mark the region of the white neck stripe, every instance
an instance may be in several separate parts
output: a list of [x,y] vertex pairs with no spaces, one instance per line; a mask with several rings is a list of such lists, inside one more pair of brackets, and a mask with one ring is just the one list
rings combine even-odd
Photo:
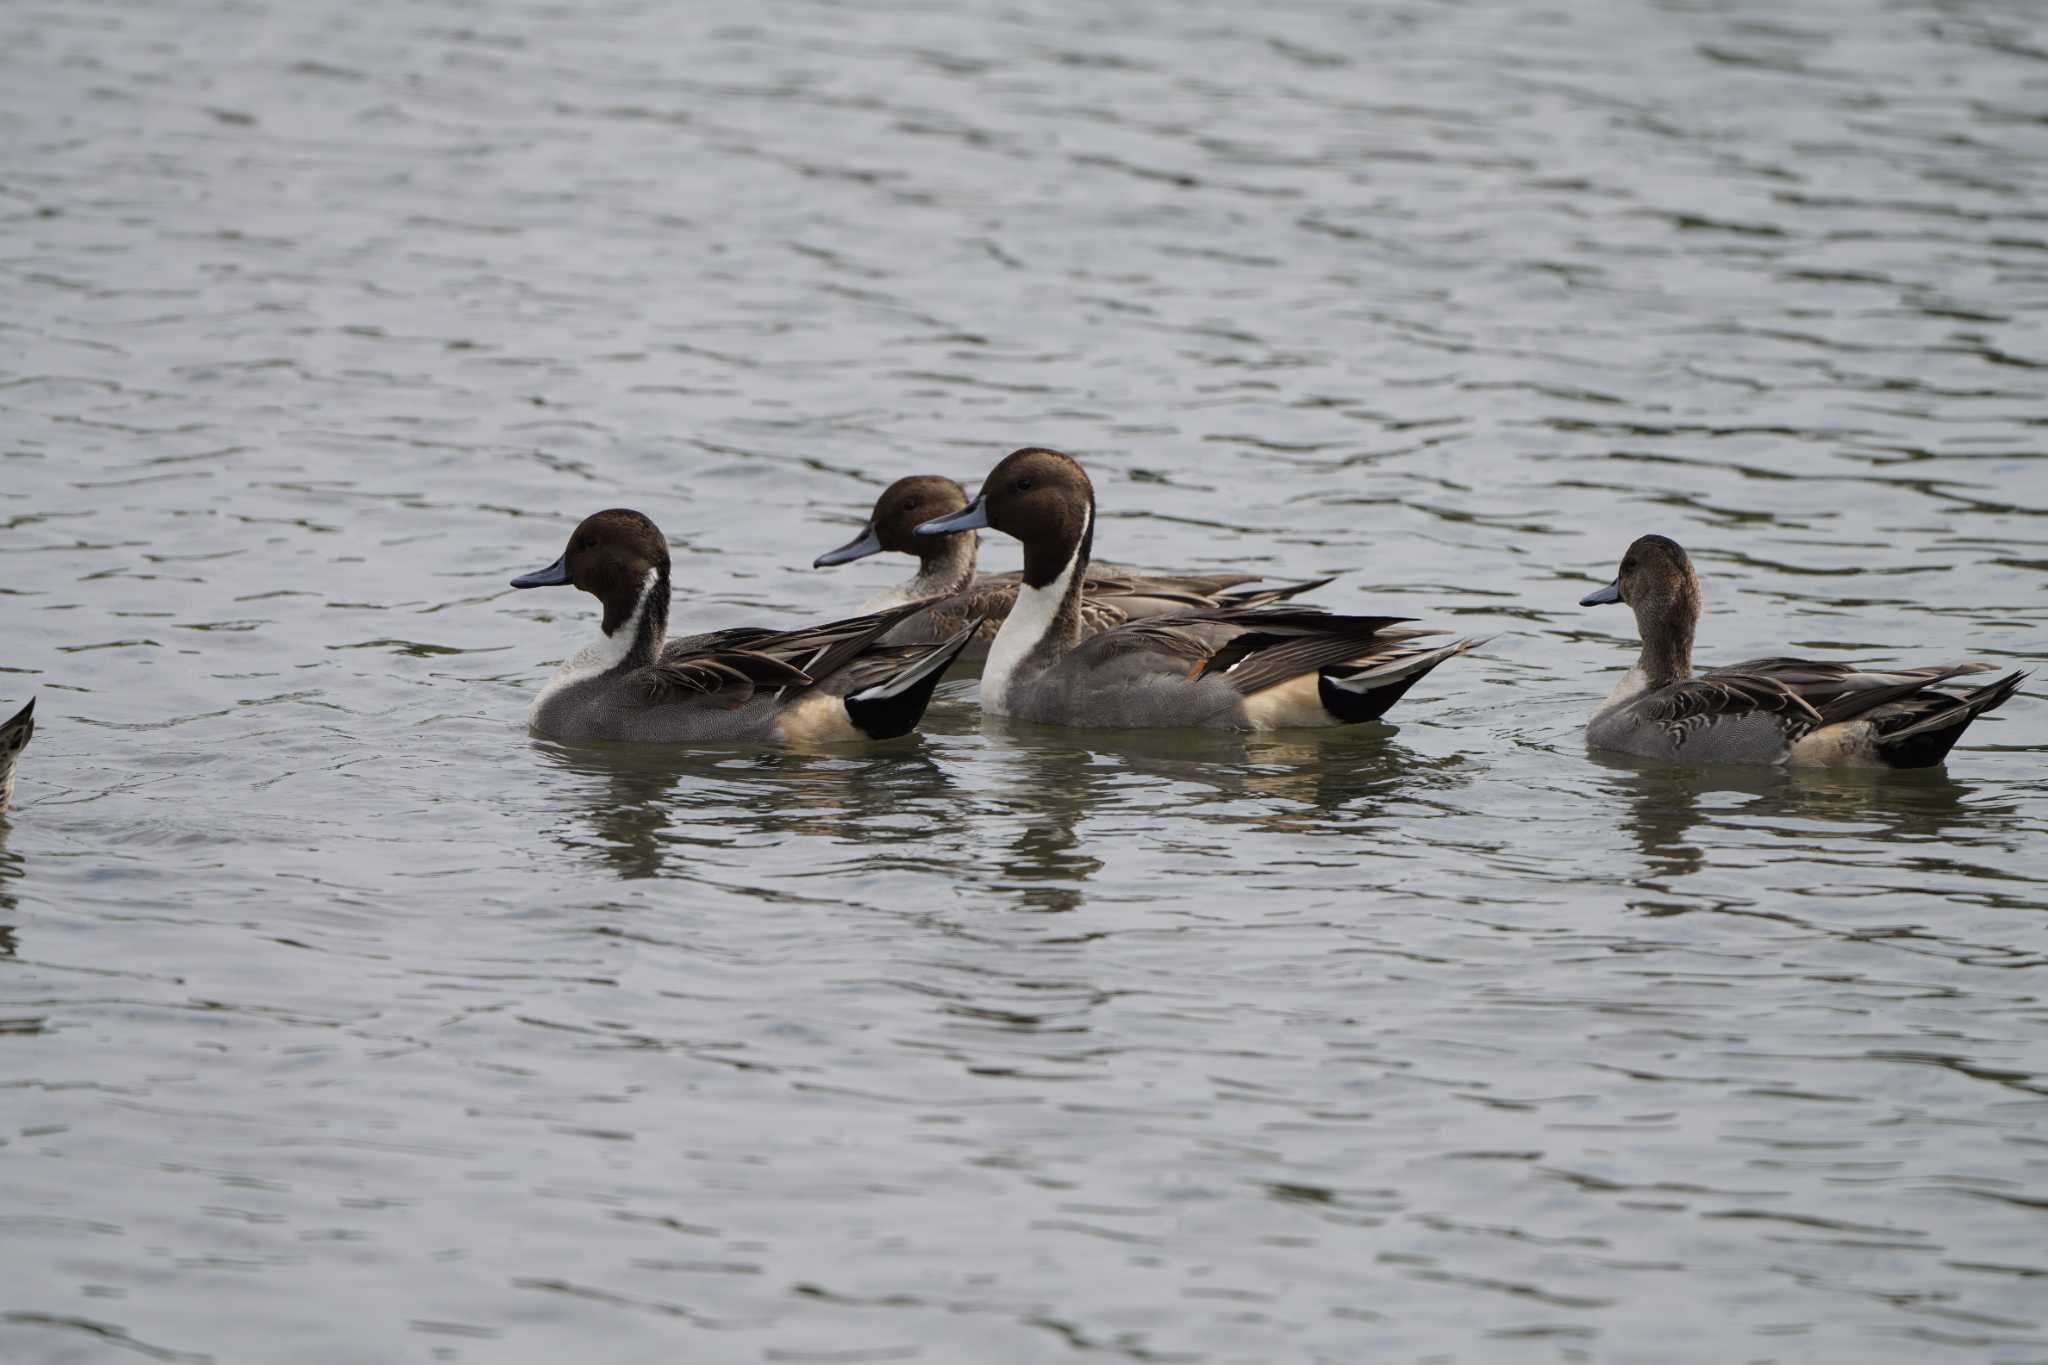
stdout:
[[601,676],[615,669],[628,658],[636,642],[652,595],[660,587],[659,570],[649,569],[634,609],[626,621],[614,632],[601,636],[561,664],[535,700],[534,707],[536,711],[554,694],[566,687]]
[[1026,583],[1019,587],[1017,599],[994,639],[982,673],[981,705],[996,714],[1010,714],[1009,693],[1017,672],[1056,625],[1061,606],[1078,572],[1083,549],[1092,530],[1093,508],[1089,509],[1081,537],[1061,573],[1051,584],[1038,588]]

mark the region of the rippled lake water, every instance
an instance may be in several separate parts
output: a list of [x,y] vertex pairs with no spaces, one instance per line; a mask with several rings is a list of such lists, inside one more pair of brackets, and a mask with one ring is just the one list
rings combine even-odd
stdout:
[[[1587,755],[1579,727],[1632,654],[1626,615],[1574,606],[1640,531],[1681,539],[1707,576],[1702,653],[2041,664],[2048,648],[2048,19],[2024,0],[995,4],[23,0],[0,19],[0,709],[36,694],[40,726],[0,848],[0,1360],[251,1362],[1792,1362],[2048,1361],[2048,714],[2039,686],[1971,730],[1945,770],[1878,777],[1674,770]],[[808,570],[900,473],[980,474],[1026,442],[1070,449],[1096,473],[1108,558],[1343,578],[1319,598],[1499,636],[1418,686],[1385,729],[1260,739],[1071,734],[981,722],[970,683],[948,685],[917,738],[838,754],[559,748],[523,731],[533,689],[592,625],[586,601],[508,589],[597,507],[641,507],[672,537],[684,627],[842,615],[905,566]]]

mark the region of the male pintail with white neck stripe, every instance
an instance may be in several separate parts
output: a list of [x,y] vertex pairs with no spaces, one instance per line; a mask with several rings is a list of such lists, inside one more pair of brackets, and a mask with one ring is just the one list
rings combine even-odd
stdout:
[[23,708],[0,727],[0,814],[3,814],[11,800],[15,785],[17,760],[34,733],[34,699],[32,698]]
[[1336,615],[1299,607],[1220,608],[1156,617],[1114,628],[1084,641],[1080,629],[1081,582],[1092,550],[1095,516],[1093,486],[1077,461],[1057,451],[1030,447],[1010,454],[990,474],[966,510],[918,526],[918,535],[941,535],[988,527],[1019,538],[1024,549],[1023,585],[991,648],[982,681],[982,706],[993,713],[1056,725],[1117,728],[1198,727],[1256,730],[1343,725],[1379,719],[1419,677],[1480,641],[1421,646],[1414,641],[1443,632],[1405,628],[1404,618]]
[[652,742],[743,741],[798,744],[885,739],[909,733],[920,720],[940,676],[972,637],[974,622],[935,647],[901,648],[879,643],[886,631],[924,605],[917,603],[797,631],[737,627],[672,641],[666,636],[670,599],[670,560],[665,539],[653,522],[635,510],[613,509],[591,515],[575,529],[562,556],[547,568],[511,580],[515,588],[572,586],[596,596],[603,607],[600,638],[563,663],[533,703],[529,725],[551,739]]
[[[1017,600],[1022,581],[1019,573],[982,574],[975,571],[979,536],[972,530],[936,535],[916,535],[919,525],[965,510],[970,500],[957,482],[939,475],[915,475],[896,480],[878,498],[868,521],[853,541],[817,557],[814,569],[839,565],[890,552],[914,555],[919,559],[919,572],[907,582],[871,597],[861,610],[873,611],[915,600],[928,600],[930,607],[899,624],[883,638],[891,644],[923,643],[948,637],[967,620],[981,618],[985,624],[962,660],[978,663]],[[1230,591],[1259,580],[1259,574],[1235,572],[1200,573],[1162,572],[1091,563],[1084,577],[1079,623],[1084,639],[1133,620],[1210,608],[1255,606],[1286,600],[1329,584],[1329,578],[1244,591]]]
[[1636,616],[1641,644],[1639,659],[1592,716],[1586,731],[1590,746],[1645,757],[1698,762],[1762,763],[1804,767],[1833,766],[1931,767],[1941,763],[1972,720],[2006,702],[2027,675],[2018,671],[1956,695],[1938,686],[1961,675],[1995,671],[1982,662],[1890,669],[1779,657],[1758,659],[1693,674],[1690,656],[1703,601],[1698,576],[1683,547],[1661,535],[1645,535],[1629,546],[1615,581],[1581,598],[1580,605],[1627,604]]

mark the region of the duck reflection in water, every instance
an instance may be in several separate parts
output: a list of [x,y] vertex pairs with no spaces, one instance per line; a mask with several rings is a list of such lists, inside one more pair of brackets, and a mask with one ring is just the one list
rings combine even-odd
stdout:
[[582,780],[575,816],[555,834],[561,845],[579,853],[595,853],[623,880],[703,873],[697,857],[754,843],[764,834],[777,842],[792,836],[818,836],[876,846],[929,838],[929,820],[904,820],[905,813],[945,811],[955,799],[950,778],[921,742],[912,738],[880,751],[824,753],[752,748],[690,749],[610,744],[568,745],[536,740],[535,747],[547,763]]
[[1237,833],[1264,830],[1355,835],[1359,821],[1384,814],[1423,815],[1431,795],[1466,783],[1463,759],[1426,757],[1394,739],[1395,727],[1379,725],[1277,736],[1194,730],[1078,730],[986,716],[981,727],[992,738],[990,788],[1003,794],[995,805],[1022,826],[995,863],[995,886],[1034,910],[1071,911],[1085,900],[1085,883],[1105,866],[1092,852],[1082,821],[1148,819],[1163,841],[1187,841],[1189,854],[1210,858],[1237,846]]
[[[1430,757],[1398,741],[1396,727],[1379,724],[1295,735],[1243,735],[1225,731],[1075,731],[944,708],[928,716],[925,736],[872,752],[824,753],[746,748],[711,749],[534,741],[542,760],[582,781],[557,840],[580,854],[595,853],[621,880],[704,875],[706,860],[738,847],[808,835],[862,845],[877,858],[902,857],[987,869],[989,889],[1022,908],[1059,912],[1079,907],[1104,863],[1092,850],[1083,821],[1156,817],[1160,838],[1194,840],[1205,857],[1233,848],[1238,834],[1262,830],[1356,836],[1360,820],[1428,817],[1433,800],[1469,782],[1468,763],[1458,755]],[[985,738],[989,745],[947,759],[937,751],[948,736]]]
[[[1078,910],[1085,902],[1085,884],[1104,869],[1105,863],[1084,849],[1078,827],[1085,813],[1102,810],[1114,769],[1084,745],[1033,744],[1031,735],[1010,734],[988,756],[998,768],[990,787],[1004,794],[989,803],[991,822],[998,830],[1015,825],[1015,834],[992,860],[992,890],[1015,907],[1049,914]],[[986,722],[991,733],[999,733],[997,719]],[[1016,729],[1036,731],[1041,727],[1025,726]]]
[[[24,855],[7,849],[8,825],[0,820],[0,912],[11,912],[17,906],[17,899],[10,889],[11,884],[25,876],[26,860]],[[0,958],[12,956],[13,941],[10,930],[0,925]]]
[[[1936,842],[1955,854],[1974,846],[2001,848],[2021,832],[2020,813],[2012,800],[1971,799],[1984,787],[1952,778],[1945,770],[1775,769],[1725,765],[1642,764],[1592,751],[1587,755],[1609,774],[1609,794],[1623,802],[1620,824],[1634,839],[1648,867],[1639,884],[1660,890],[1700,870],[1706,861],[1704,846],[1717,824],[1730,826],[1726,842],[1756,842],[1760,826],[1776,827],[1780,838],[1799,841],[1819,857],[1840,841],[1900,845]],[[1944,866],[1963,867],[1955,858],[1944,858]],[[1979,873],[1995,872],[1995,857]]]
[[1394,797],[1412,798],[1464,783],[1466,763],[1461,757],[1429,757],[1398,741],[1398,727],[1371,723],[1345,730],[1258,733],[1174,731],[1076,732],[999,719],[985,724],[992,733],[1028,733],[1030,745],[1078,748],[1096,755],[1113,773],[1119,769],[1148,778],[1191,784],[1200,790],[1182,794],[1204,805],[1226,806],[1239,800],[1270,800],[1275,806],[1255,811],[1236,809],[1202,814],[1240,824],[1297,828],[1342,811],[1356,814],[1359,803]]

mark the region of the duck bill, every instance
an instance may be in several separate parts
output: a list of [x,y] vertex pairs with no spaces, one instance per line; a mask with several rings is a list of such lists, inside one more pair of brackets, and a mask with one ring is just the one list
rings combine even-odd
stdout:
[[1588,594],[1580,599],[1579,606],[1590,606],[1621,603],[1622,599],[1618,579],[1608,585]]
[[985,496],[978,495],[967,507],[958,512],[920,524],[914,529],[914,534],[921,537],[942,535],[988,528],[989,524],[986,507]]
[[511,586],[520,589],[570,585],[571,579],[566,569],[566,553],[544,569],[511,579]]
[[859,535],[846,544],[818,556],[813,563],[814,568],[831,567],[856,561],[883,552],[883,547],[874,524],[870,522]]

